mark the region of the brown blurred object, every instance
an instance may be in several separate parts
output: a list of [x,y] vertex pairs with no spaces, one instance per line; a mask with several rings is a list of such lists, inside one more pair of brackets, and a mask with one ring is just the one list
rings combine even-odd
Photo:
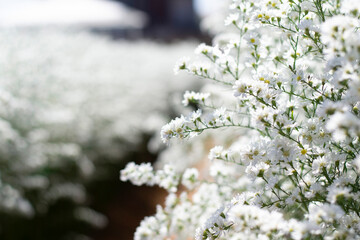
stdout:
[[135,186],[129,183],[126,183],[118,196],[112,200],[110,204],[105,208],[105,213],[109,219],[109,223],[107,227],[94,236],[94,240],[132,240],[136,229],[139,225],[141,220],[146,216],[154,215],[156,211],[156,205],[163,203],[167,193],[166,191],[157,187]]

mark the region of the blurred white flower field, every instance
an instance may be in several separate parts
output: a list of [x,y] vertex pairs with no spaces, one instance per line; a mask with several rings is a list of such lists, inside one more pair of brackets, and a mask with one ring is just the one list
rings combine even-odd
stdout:
[[[115,41],[86,32],[77,33],[70,31],[45,29],[41,30],[12,30],[0,31],[0,194],[0,235],[7,239],[23,239],[31,230],[32,219],[42,216],[45,220],[49,209],[60,201],[70,202],[69,215],[81,222],[85,221],[98,227],[103,227],[107,220],[100,214],[88,208],[90,202],[85,185],[93,179],[100,179],[108,173],[109,164],[124,161],[127,154],[143,142],[143,135],[153,136],[175,111],[171,106],[173,94],[182,92],[192,84],[186,76],[174,77],[172,70],[174,64],[179,57],[193,49],[194,43],[162,44],[144,41],[135,42]],[[9,219],[22,225],[24,221],[28,226],[21,231],[9,227]],[[25,239],[45,239],[45,236],[33,234]],[[56,239],[64,238],[68,233],[64,231]],[[156,144],[158,138],[153,141],[153,151]],[[77,231],[70,226],[67,230]]]

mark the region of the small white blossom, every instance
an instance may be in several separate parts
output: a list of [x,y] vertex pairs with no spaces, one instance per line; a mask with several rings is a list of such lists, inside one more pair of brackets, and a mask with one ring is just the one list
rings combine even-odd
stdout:
[[188,188],[188,189],[192,189],[194,188],[199,176],[199,173],[197,169],[195,168],[189,168],[191,169],[186,169],[186,170],[182,176],[182,184]]
[[230,14],[225,20],[225,25],[228,26],[226,25],[236,24],[237,21],[239,17],[239,14],[235,13],[237,14]]
[[221,158],[224,156],[224,150],[223,146],[217,146],[213,147],[210,151],[208,158],[211,160],[213,160]]
[[189,92],[190,91],[186,91],[184,95],[183,100],[182,102],[184,106],[186,106],[190,103],[196,103],[200,102],[204,103],[205,101],[210,95],[209,93],[197,93],[193,91]]
[[127,181],[127,180],[131,181],[134,185],[138,185],[139,186],[145,184],[152,186],[155,182],[155,176],[153,170],[153,169],[150,163],[145,163],[138,165],[130,161],[124,169],[120,171],[120,177],[121,181]]

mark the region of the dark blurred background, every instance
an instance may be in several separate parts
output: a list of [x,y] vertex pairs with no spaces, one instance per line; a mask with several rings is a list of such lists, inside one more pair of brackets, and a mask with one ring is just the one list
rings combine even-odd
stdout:
[[[144,27],[139,30],[118,28],[102,30],[94,29],[96,31],[101,32],[105,32],[116,38],[138,39],[143,38],[166,42],[176,41],[180,39],[197,39],[200,41],[210,42],[210,37],[205,32],[200,31],[200,25],[201,15],[207,12],[198,9],[204,4],[200,1],[194,0],[113,0],[122,3],[132,8],[140,11],[146,14],[147,19]],[[211,6],[213,1],[209,0],[207,5]],[[207,6],[203,6],[205,10]]]
[[199,27],[199,19],[195,12],[193,0],[117,0],[134,8],[142,11],[146,13],[148,17],[148,23],[143,31],[145,37],[161,39],[169,39],[189,37],[189,36],[200,37],[201,35]]

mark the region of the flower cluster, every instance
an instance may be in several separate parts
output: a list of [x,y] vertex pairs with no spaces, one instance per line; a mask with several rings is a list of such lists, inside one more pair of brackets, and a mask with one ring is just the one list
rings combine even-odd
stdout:
[[[177,192],[177,187],[179,183],[179,177],[172,166],[168,165],[165,165],[163,170],[159,170],[155,172],[152,167],[149,163],[144,164],[136,165],[131,161],[121,172],[120,180],[125,181],[130,180],[133,184],[137,185],[141,185],[145,184],[151,186],[155,184],[159,185],[159,186],[164,188],[170,192]],[[184,178],[187,184],[195,182],[196,173],[192,173],[186,172],[185,176]]]
[[[228,11],[228,16],[225,20],[226,30],[215,37],[212,46],[202,44],[194,51],[198,56],[193,60],[187,59],[176,66],[176,71],[184,71],[200,78],[205,78],[219,85],[218,91],[225,91],[232,99],[232,103],[213,101],[210,97],[196,101],[196,110],[189,115],[176,118],[162,128],[161,136],[164,143],[168,143],[174,139],[192,138],[207,130],[218,129],[232,129],[235,136],[237,129],[249,129],[231,143],[226,142],[211,149],[209,155],[211,160],[210,167],[202,167],[202,179],[191,194],[182,193],[175,202],[177,207],[188,205],[196,210],[189,211],[186,222],[181,229],[173,229],[173,225],[182,214],[165,208],[165,217],[158,221],[160,232],[151,231],[141,224],[135,235],[143,233],[138,239],[152,239],[168,237],[179,239],[195,236],[197,240],[234,239],[360,239],[360,187],[359,183],[360,175],[360,114],[359,110],[360,94],[360,36],[359,5],[356,1],[344,0],[291,0],[287,1],[271,0],[233,0]],[[145,229],[150,231],[152,235],[143,234]],[[194,225],[198,229],[193,233]],[[197,209],[203,210],[199,215]],[[185,97],[189,99],[188,92]]]

